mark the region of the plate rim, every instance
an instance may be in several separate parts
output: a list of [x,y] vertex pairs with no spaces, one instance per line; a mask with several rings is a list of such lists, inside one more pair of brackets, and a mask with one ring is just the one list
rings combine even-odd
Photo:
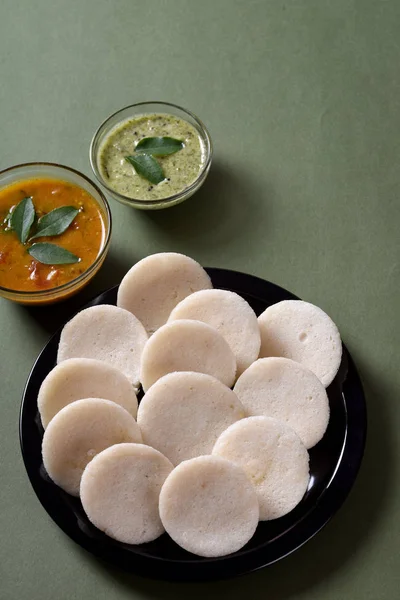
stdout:
[[[261,547],[255,548],[238,556],[234,554],[214,559],[199,558],[193,561],[167,561],[140,554],[132,554],[129,566],[114,558],[112,545],[104,551],[103,545],[97,547],[96,541],[88,536],[78,527],[74,530],[69,528],[53,507],[59,502],[47,502],[39,488],[38,482],[28,463],[24,435],[24,412],[30,385],[38,364],[52,341],[59,336],[65,323],[51,335],[37,357],[30,371],[23,391],[19,414],[19,433],[20,447],[26,472],[36,496],[50,518],[71,539],[99,559],[129,572],[155,579],[175,581],[202,581],[224,579],[249,573],[273,564],[293,553],[314,537],[336,514],[349,495],[357,477],[365,450],[367,431],[367,408],[362,383],[353,359],[343,343],[343,351],[346,355],[351,376],[344,383],[351,388],[346,394],[358,399],[349,406],[345,396],[342,392],[347,419],[346,434],[342,450],[335,473],[322,493],[317,505],[313,505],[302,519],[289,530],[291,541],[287,543],[287,532],[279,539],[272,541],[277,546],[273,557],[267,557],[268,551]],[[251,274],[229,269],[214,268],[204,268],[210,276],[217,275],[232,277],[237,280],[239,289],[246,288],[250,282],[257,292],[249,291],[248,295],[265,302],[264,298],[271,291],[271,287],[278,293],[294,299],[299,299],[293,293],[274,283]],[[96,304],[103,304],[99,299],[117,291],[118,284],[96,295],[72,314],[69,319],[85,308]],[[159,566],[161,573],[154,572]]]

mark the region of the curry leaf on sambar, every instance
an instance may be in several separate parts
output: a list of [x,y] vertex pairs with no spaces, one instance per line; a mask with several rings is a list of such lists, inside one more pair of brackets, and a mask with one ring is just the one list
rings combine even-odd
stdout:
[[61,234],[66,231],[80,211],[72,206],[63,206],[53,210],[42,217],[38,220],[36,233],[32,237],[31,239],[47,236],[56,236]]
[[25,244],[28,238],[30,230],[35,218],[35,209],[32,201],[32,197],[26,197],[20,201],[13,211],[9,219],[9,225],[16,233],[21,243]]
[[67,250],[57,245],[45,242],[39,242],[33,244],[28,250],[28,252],[33,258],[42,263],[47,265],[66,264],[71,264],[79,262],[80,258]]

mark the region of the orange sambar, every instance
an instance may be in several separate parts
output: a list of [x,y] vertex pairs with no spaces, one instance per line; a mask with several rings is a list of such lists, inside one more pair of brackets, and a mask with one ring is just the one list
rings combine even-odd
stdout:
[[[20,181],[0,190],[0,286],[10,290],[32,292],[43,290],[50,290],[76,279],[92,265],[99,254],[104,242],[105,228],[101,208],[93,197],[82,188],[62,180],[46,178],[34,178]],[[80,258],[79,263],[62,265],[45,265],[33,259],[27,251],[29,244],[23,245],[18,239],[16,233],[6,228],[6,218],[10,210],[24,198],[31,196],[38,218],[61,206],[73,206],[80,211],[68,229],[61,235],[34,239],[37,242],[48,242],[56,244],[68,250]]]

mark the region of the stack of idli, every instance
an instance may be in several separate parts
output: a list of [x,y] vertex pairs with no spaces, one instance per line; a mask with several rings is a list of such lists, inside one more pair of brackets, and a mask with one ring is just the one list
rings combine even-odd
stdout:
[[[111,537],[126,544],[150,543],[166,531],[175,542],[188,551],[203,557],[217,557],[236,552],[251,540],[259,521],[275,520],[289,513],[301,502],[309,486],[309,450],[321,440],[327,428],[330,414],[326,388],[333,380],[341,363],[342,346],[338,329],[325,312],[310,303],[296,300],[275,303],[258,316],[244,299],[232,291],[214,289],[206,271],[195,260],[178,253],[160,253],[145,258],[132,267],[119,286],[117,306],[97,305],[81,311],[67,323],[61,333],[56,366],[43,381],[38,396],[38,407],[44,431],[42,446],[43,465],[51,479],[68,494],[79,496],[90,522]],[[145,393],[139,404],[137,395],[140,389]]]

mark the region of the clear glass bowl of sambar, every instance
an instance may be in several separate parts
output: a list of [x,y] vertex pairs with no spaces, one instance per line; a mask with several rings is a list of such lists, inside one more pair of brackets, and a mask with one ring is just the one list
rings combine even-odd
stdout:
[[[0,248],[0,271],[4,268],[4,274],[0,273],[0,296],[21,304],[32,305],[50,304],[64,300],[80,291],[95,275],[102,265],[109,249],[112,225],[111,214],[107,200],[99,187],[83,174],[67,166],[53,163],[33,162],[10,167],[0,172],[0,210],[4,209],[1,215]],[[8,227],[4,227],[4,213],[8,207],[3,203],[9,201],[15,206],[25,197],[31,197],[36,213],[37,218],[59,206],[79,204],[82,212],[71,224],[70,229],[57,237],[41,237],[23,244],[18,240],[17,233]],[[42,264],[30,256],[28,251],[33,242],[42,242],[51,243],[71,251],[70,243],[74,244],[73,252],[79,257],[79,263],[71,265]],[[89,234],[87,227],[97,219],[97,238],[89,245],[87,238]],[[80,252],[79,245],[81,240],[85,241],[85,248]],[[67,190],[69,189],[68,200],[64,200]],[[46,187],[41,187],[40,182],[47,182]],[[84,210],[87,206],[86,217],[84,221]]]

